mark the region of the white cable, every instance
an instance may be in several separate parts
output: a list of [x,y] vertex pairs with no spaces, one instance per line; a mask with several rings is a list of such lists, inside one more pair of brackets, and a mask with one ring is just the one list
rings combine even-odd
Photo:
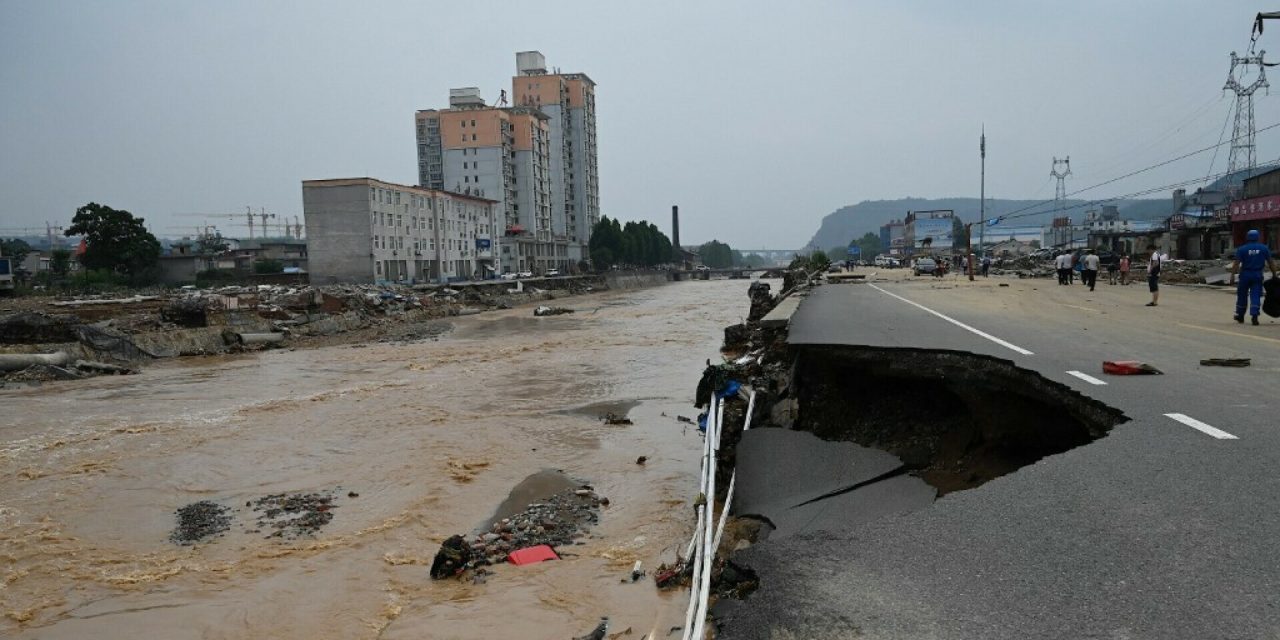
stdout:
[[[711,545],[713,540],[715,483],[716,469],[716,451],[712,450],[709,459],[709,470],[707,482],[707,505],[706,532],[704,536],[704,550],[702,560],[705,565],[701,573],[701,586],[699,590],[698,605],[693,624],[693,631],[690,640],[702,638],[705,625],[709,595],[711,572],[715,552]],[[715,441],[718,442],[720,425],[723,417],[723,405],[715,399],[711,415],[715,415]]]
[[[716,527],[716,538],[712,542],[712,554],[719,551],[719,542],[724,535],[724,521],[728,521],[728,513],[733,503],[733,485],[737,485],[737,472],[736,467],[732,475],[728,477],[728,490],[724,494],[724,504],[721,508],[721,520]],[[742,424],[742,431],[747,431],[751,429],[751,411],[755,406],[755,390],[753,389],[750,397],[746,403],[746,419]]]
[[[699,600],[699,587],[702,575],[703,563],[704,539],[706,535],[706,522],[712,519],[706,503],[697,507],[698,516],[687,562],[692,562],[693,569],[690,585],[690,597],[686,612],[682,636],[683,640],[690,640],[696,614],[701,608]],[[711,448],[716,410],[716,399],[713,393],[712,402],[708,410],[700,477],[698,491],[705,496],[708,472],[714,453]]]

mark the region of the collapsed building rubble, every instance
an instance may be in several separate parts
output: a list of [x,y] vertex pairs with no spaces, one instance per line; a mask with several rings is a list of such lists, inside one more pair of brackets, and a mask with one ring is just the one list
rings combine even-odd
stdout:
[[[182,289],[163,294],[121,298],[89,297],[72,300],[25,299],[7,304],[14,312],[0,312],[0,357],[66,354],[65,362],[53,363],[31,360],[19,367],[0,366],[0,383],[71,379],[108,373],[129,373],[155,358],[225,353],[335,340],[337,336],[400,340],[433,339],[449,328],[440,319],[593,291],[604,290],[603,282],[566,279],[556,291],[529,288],[511,292],[504,286],[454,288],[417,285],[229,286],[206,290]],[[538,316],[573,312],[563,307],[539,307]]]
[[519,550],[545,545],[551,548],[572,544],[598,522],[600,508],[608,504],[608,500],[599,496],[590,485],[581,485],[575,488],[565,489],[529,504],[517,513],[503,515],[484,530],[476,532],[470,536],[454,535],[445,540],[435,556],[431,570],[431,578],[442,579],[459,575],[467,570],[507,562],[511,554]]

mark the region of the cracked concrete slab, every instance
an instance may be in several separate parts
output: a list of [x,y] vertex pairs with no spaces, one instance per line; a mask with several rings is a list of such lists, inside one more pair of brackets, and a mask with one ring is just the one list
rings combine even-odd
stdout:
[[[784,512],[810,501],[840,492],[901,469],[903,463],[893,454],[847,442],[824,441],[809,433],[775,428],[761,428],[744,433],[736,452],[737,485],[734,508],[736,515],[757,514],[773,519],[774,515],[790,521]],[[840,503],[857,503],[862,497],[847,497]],[[813,513],[802,507],[796,514]],[[825,502],[841,496],[821,500]],[[864,491],[860,489],[847,495]]]
[[770,539],[817,531],[844,532],[881,518],[911,512],[930,506],[936,498],[936,490],[922,479],[904,473],[873,482],[854,490],[786,509],[771,509],[766,515],[776,529],[768,535]]

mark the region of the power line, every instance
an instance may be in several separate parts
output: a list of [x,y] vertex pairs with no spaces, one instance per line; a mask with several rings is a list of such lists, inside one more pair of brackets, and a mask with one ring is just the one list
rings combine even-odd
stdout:
[[[1196,177],[1165,185],[1145,189],[1125,194],[1079,203],[1065,207],[1064,211],[1094,206],[1117,200],[1129,199],[1161,192],[1176,188],[1198,183],[1205,178]],[[1011,213],[1000,217],[1004,219],[1012,219],[1045,213],[1045,211],[1031,211],[1015,215]],[[1224,172],[1207,177],[1211,179],[1216,179],[1231,175],[1231,172]],[[1280,159],[1274,163],[1261,165],[1260,169],[1275,166],[1280,167]]]
[[[1065,195],[1070,197],[1147,172],[1207,151],[1219,148],[1224,144],[1236,142],[1234,138],[1232,140],[1224,141],[1172,158],[1084,188]],[[1042,201],[1013,211],[998,217],[1006,219],[1013,217],[1026,217],[1018,214],[1049,204],[1054,204],[1058,199]],[[1280,127],[1280,121],[1262,128],[1257,129],[1255,133],[1261,133],[1275,128]],[[1230,174],[1230,172],[1225,172],[1211,178],[1215,179]],[[1025,215],[1033,215],[1045,213],[1047,211],[1035,211]],[[1101,201],[1103,202],[1120,198],[1116,197]],[[984,224],[989,221],[981,220]],[[1077,208],[1073,206],[1067,209]]]

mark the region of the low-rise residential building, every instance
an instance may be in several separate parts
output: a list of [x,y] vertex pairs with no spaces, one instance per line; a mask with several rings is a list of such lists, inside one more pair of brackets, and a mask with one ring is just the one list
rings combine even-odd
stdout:
[[1230,204],[1229,211],[1234,247],[1245,243],[1245,235],[1248,230],[1255,229],[1260,231],[1263,242],[1274,252],[1280,252],[1280,169],[1275,169],[1244,179],[1242,198]]
[[501,242],[501,218],[493,200],[476,196],[397,184],[368,177],[302,181],[303,205],[308,246],[308,268],[312,284],[348,282],[442,282],[488,278],[496,273],[495,261]]

